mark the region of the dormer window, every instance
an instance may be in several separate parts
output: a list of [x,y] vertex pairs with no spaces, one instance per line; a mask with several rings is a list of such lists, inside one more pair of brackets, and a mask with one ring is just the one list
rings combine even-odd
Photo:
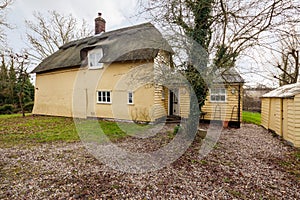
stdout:
[[98,69],[103,68],[103,63],[101,63],[99,62],[103,56],[103,52],[102,48],[98,48],[96,49],[90,50],[88,53],[88,61],[89,69]]

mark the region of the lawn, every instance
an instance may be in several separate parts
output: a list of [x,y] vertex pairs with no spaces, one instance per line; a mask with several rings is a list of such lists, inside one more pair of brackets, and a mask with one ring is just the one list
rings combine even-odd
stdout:
[[[76,130],[76,128],[73,118],[42,116],[34,116],[27,114],[24,118],[19,114],[14,114],[12,115],[0,115],[0,146],[12,146],[16,144],[31,144],[47,142],[65,141],[66,142],[76,142],[81,140],[78,134],[78,125]],[[91,140],[103,140],[103,133],[111,140],[115,140],[126,137],[126,135],[131,135],[136,133],[143,133],[152,126],[145,126],[128,123],[120,123],[104,121],[90,120],[80,120],[80,125],[79,129],[83,128]],[[247,123],[251,123],[260,125],[260,113],[254,113],[243,111],[243,121]],[[102,131],[99,132],[100,126]]]
[[253,112],[243,111],[243,122],[248,123],[257,124],[255,125],[260,125],[261,123],[261,114],[256,112]]
[[[47,142],[54,142],[58,141],[71,142],[76,142],[80,140],[75,124],[72,118],[59,117],[41,116],[36,116],[28,115],[24,118],[20,115],[0,115],[0,146],[12,146],[16,144],[31,144]],[[113,122],[104,121],[86,120],[87,121],[82,120],[82,127],[89,127],[90,130],[93,129],[93,133],[97,133],[97,128],[98,130],[101,124],[101,128],[105,134],[109,139],[117,139],[122,138],[126,136],[125,132],[120,129],[117,123]],[[91,125],[95,125],[95,121],[98,126],[94,127]]]

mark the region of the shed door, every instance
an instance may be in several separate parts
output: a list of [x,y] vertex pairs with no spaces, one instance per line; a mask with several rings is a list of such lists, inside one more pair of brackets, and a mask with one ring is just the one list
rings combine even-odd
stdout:
[[272,98],[270,102],[271,103],[270,110],[270,120],[269,129],[275,131],[276,133],[277,134],[281,136],[281,122],[282,118],[281,105],[281,99],[277,98]]

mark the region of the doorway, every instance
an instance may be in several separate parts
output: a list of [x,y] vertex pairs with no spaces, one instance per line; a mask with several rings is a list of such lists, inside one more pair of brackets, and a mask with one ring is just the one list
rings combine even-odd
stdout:
[[178,97],[179,92],[178,94],[178,89],[174,89],[169,91],[169,115],[175,115],[179,116],[179,103],[178,98],[179,96]]

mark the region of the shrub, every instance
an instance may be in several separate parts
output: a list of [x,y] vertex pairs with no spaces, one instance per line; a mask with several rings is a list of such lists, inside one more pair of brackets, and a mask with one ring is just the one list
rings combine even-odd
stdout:
[[5,104],[2,106],[0,106],[0,114],[12,114],[14,110],[14,105],[10,104]]
[[31,114],[34,104],[34,102],[28,102],[30,103],[26,103],[24,106],[25,113],[26,112],[30,112]]

